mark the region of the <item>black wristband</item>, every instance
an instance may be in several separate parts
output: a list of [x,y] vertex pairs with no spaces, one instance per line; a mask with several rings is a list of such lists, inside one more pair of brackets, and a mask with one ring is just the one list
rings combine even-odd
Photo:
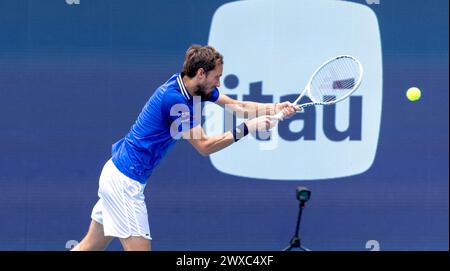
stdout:
[[232,134],[233,132],[233,137],[235,142],[239,141],[241,138],[245,137],[248,133],[248,128],[244,121],[243,123],[242,123],[233,129]]

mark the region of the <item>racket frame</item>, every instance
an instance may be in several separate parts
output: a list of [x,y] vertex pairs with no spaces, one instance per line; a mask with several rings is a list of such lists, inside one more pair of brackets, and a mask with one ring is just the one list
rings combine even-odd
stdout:
[[308,97],[311,97],[310,93],[311,85],[312,81],[318,72],[325,66],[329,63],[337,59],[342,58],[350,58],[357,63],[360,70],[360,74],[358,80],[355,84],[352,90],[350,91],[345,95],[336,100],[327,102],[320,102],[314,101],[307,103],[305,103],[298,106],[303,107],[305,107],[319,105],[327,105],[334,104],[343,100],[350,96],[360,85],[363,77],[363,68],[359,60],[354,57],[350,55],[338,55],[326,61],[315,70],[313,74],[310,78],[306,86],[299,96],[294,102],[295,103],[292,104],[297,105],[301,98],[307,93],[309,94]]

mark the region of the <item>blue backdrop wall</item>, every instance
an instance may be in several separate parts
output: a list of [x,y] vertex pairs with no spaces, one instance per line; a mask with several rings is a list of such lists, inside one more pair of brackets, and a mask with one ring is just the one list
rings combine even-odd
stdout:
[[[98,178],[103,165],[110,157],[111,145],[128,131],[145,102],[157,87],[180,69],[185,50],[191,44],[207,44],[213,13],[222,5],[231,1],[210,0],[150,1],[81,0],[80,4],[69,5],[64,1],[1,0],[0,8],[0,250],[65,250],[67,241],[81,239],[88,228],[91,210],[97,199]],[[362,174],[345,178],[317,181],[261,181],[224,174],[215,169],[208,158],[202,157],[186,142],[180,141],[152,175],[145,192],[149,211],[154,250],[280,250],[287,245],[294,231],[297,212],[297,202],[294,194],[296,186],[305,185],[313,191],[302,219],[302,242],[312,250],[365,250],[369,240],[375,240],[382,250],[448,250],[448,92],[448,1],[422,1],[416,0],[382,1],[378,4],[368,5],[377,15],[381,35],[383,59],[383,97],[381,126],[376,157],[370,169]],[[423,98],[414,104],[405,99],[405,92],[411,85],[422,88]],[[116,240],[108,249],[113,250],[122,249]],[[366,6],[366,1],[354,1]]]

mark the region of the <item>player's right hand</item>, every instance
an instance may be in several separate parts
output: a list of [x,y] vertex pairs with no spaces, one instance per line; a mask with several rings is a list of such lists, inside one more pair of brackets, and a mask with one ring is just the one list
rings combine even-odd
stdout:
[[250,120],[246,121],[246,123],[248,130],[252,135],[256,135],[256,131],[260,132],[264,132],[269,130],[270,129],[275,126],[273,119],[273,117],[269,116],[259,116],[261,117],[254,118]]
[[298,105],[296,105],[290,102],[286,101],[287,102],[279,103],[277,104],[276,109],[276,113],[281,112],[283,113],[283,117],[280,119],[278,120],[282,120],[287,119],[291,117],[297,112],[301,112],[304,110]]

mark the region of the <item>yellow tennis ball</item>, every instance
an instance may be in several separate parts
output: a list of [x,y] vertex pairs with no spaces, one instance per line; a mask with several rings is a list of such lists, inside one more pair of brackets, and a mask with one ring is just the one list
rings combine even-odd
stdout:
[[408,89],[406,94],[407,98],[411,101],[415,101],[419,100],[421,96],[421,92],[419,88],[415,87],[412,87]]

